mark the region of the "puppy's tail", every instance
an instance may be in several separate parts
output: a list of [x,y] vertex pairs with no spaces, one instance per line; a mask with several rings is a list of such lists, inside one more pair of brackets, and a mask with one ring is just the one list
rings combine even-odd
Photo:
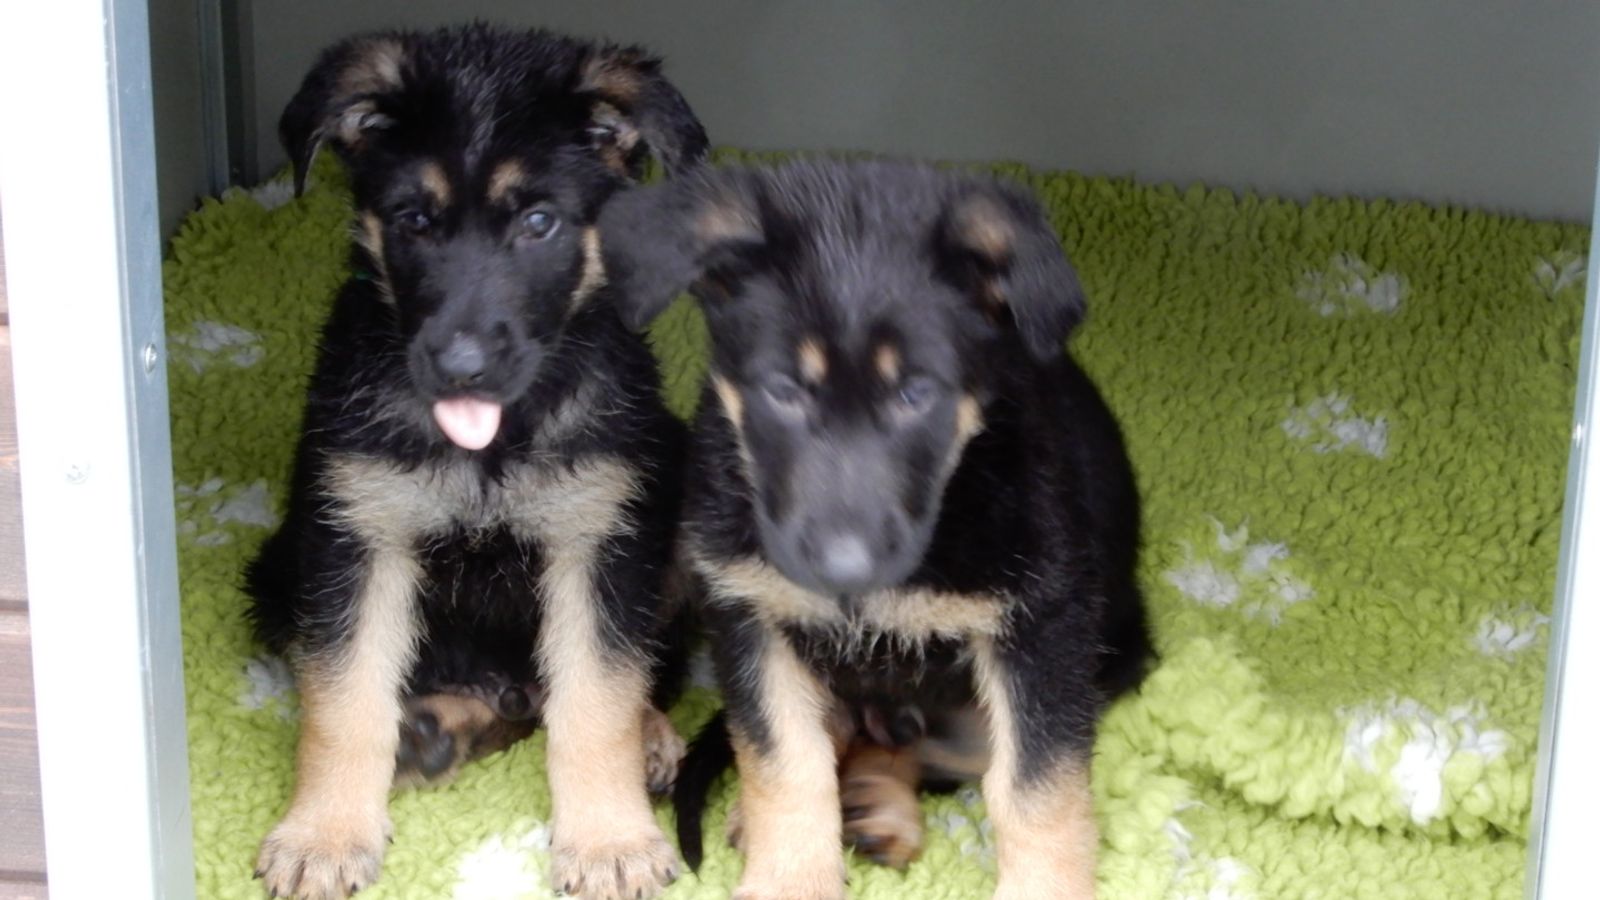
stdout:
[[703,839],[702,820],[711,787],[724,771],[732,764],[734,756],[725,711],[719,710],[694,740],[681,764],[674,786],[672,798],[677,824],[677,833],[681,854],[691,870],[697,870],[703,858]]

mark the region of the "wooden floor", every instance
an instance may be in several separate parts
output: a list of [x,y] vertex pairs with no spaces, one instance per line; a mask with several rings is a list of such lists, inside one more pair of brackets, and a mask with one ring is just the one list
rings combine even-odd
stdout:
[[26,592],[23,567],[17,445],[12,386],[10,338],[3,249],[3,223],[0,223],[0,898],[41,898],[46,896],[40,796]]

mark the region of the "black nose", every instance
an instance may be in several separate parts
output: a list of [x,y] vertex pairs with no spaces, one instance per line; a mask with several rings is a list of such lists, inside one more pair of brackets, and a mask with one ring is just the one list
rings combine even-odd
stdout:
[[436,351],[434,355],[435,368],[442,379],[454,386],[462,387],[475,385],[482,380],[488,363],[488,355],[480,338],[458,331],[443,349]]

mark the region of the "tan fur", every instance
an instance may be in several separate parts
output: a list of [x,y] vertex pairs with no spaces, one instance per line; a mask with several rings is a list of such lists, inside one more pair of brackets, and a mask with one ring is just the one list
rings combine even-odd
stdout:
[[396,302],[389,279],[384,253],[384,246],[381,220],[374,212],[364,211],[359,216],[360,227],[355,231],[355,239],[368,253],[377,270],[374,274],[383,300],[391,305]]
[[580,281],[569,302],[569,315],[577,311],[591,295],[605,285],[607,280],[602,259],[600,237],[598,230],[592,226],[583,230],[581,239],[583,259]]
[[544,606],[539,655],[547,690],[544,718],[548,734],[547,765],[553,804],[552,883],[559,889],[587,898],[651,896],[676,877],[676,856],[652,816],[647,795],[643,721],[648,705],[648,684],[643,660],[621,658],[603,646],[594,582],[597,554],[604,539],[625,524],[623,506],[639,489],[634,471],[617,463],[588,463],[543,483],[545,498],[514,520],[541,542],[546,561],[539,587]]
[[571,540],[589,547],[614,529],[626,527],[623,505],[638,492],[636,472],[625,464],[611,460],[587,460],[571,468],[527,465],[510,468],[499,483],[485,486],[473,468],[456,466],[403,468],[387,461],[352,455],[330,461],[325,478],[331,492],[342,500],[336,516],[368,540],[388,546],[411,548],[417,539],[456,525],[472,530],[507,525],[521,537],[560,542]]
[[799,343],[797,350],[798,368],[804,381],[813,385],[820,384],[826,378],[828,367],[826,354],[821,345],[814,338],[806,338]]
[[409,547],[402,550],[381,542],[372,545],[372,557],[358,601],[348,646],[337,656],[300,658],[297,670],[303,713],[297,761],[296,786],[288,813],[263,843],[257,865],[270,889],[281,895],[314,898],[344,897],[353,886],[365,886],[377,878],[389,830],[385,799],[393,779],[400,715],[399,692],[415,651],[414,594],[421,571]]
[[760,692],[770,737],[769,752],[764,753],[734,727],[733,741],[739,773],[742,842],[747,859],[735,898],[801,900],[843,900],[844,892],[839,798],[835,751],[828,723],[834,701],[780,634],[769,633],[763,651]]
[[636,497],[640,489],[638,471],[621,462],[610,460],[586,460],[566,469],[524,467],[512,470],[505,479],[505,512],[514,530],[537,539],[546,545],[546,553],[579,554],[571,560],[589,565],[599,544],[605,537],[631,526],[626,516],[625,505]]
[[525,184],[526,174],[520,159],[507,159],[498,163],[491,173],[487,185],[486,197],[490,203],[497,204],[505,203],[513,191]]
[[794,584],[766,562],[752,558],[728,563],[696,557],[696,569],[706,580],[714,602],[748,603],[757,615],[774,626],[789,625],[822,628],[847,627],[856,631],[885,633],[913,641],[1001,634],[1006,604],[992,598],[921,589],[892,589],[872,593],[853,605],[858,610],[854,619],[848,619],[839,602]]
[[880,376],[886,383],[893,384],[899,382],[901,369],[901,357],[899,352],[892,344],[882,344],[877,347],[874,356],[874,364]]
[[381,262],[383,258],[383,250],[382,221],[376,213],[368,211],[364,211],[359,215],[360,227],[355,236],[359,244],[370,254],[373,259]]
[[725,377],[718,373],[712,373],[712,379],[713,387],[723,407],[726,417],[736,430],[742,431],[743,423],[743,400],[737,388]]
[[975,678],[981,703],[990,717],[992,758],[982,783],[986,806],[995,830],[998,861],[996,900],[1032,900],[1057,897],[1078,900],[1094,897],[1098,835],[1089,783],[1087,759],[1064,759],[1043,777],[1025,785],[1020,780],[1020,760],[1015,717],[1003,665],[991,641],[980,641],[974,646]]
[[761,226],[753,213],[740,201],[730,198],[722,198],[709,202],[693,223],[694,233],[701,246],[713,246],[724,243],[754,241],[761,237]]
[[642,77],[638,69],[640,57],[636,51],[624,49],[597,52],[584,62],[579,90],[594,92],[622,106],[631,108],[637,101],[642,87]]
[[948,478],[959,463],[966,447],[970,440],[982,431],[985,426],[981,405],[976,397],[970,393],[963,395],[958,402],[956,414],[956,430],[949,450],[944,460],[942,477]]
[[962,447],[983,429],[984,423],[981,406],[977,398],[971,394],[966,394],[958,401],[957,414],[957,428],[956,443],[958,447]]
[[844,815],[843,841],[878,864],[902,870],[921,853],[923,833],[921,812],[917,792],[920,775],[919,762],[914,750],[897,750],[859,741],[848,749],[840,763],[841,803]]
[[339,75],[337,94],[343,96],[384,93],[403,87],[401,71],[406,52],[400,40],[390,37],[374,37],[364,40],[356,50],[350,63]]
[[746,479],[753,478],[754,463],[746,442],[744,432],[744,403],[737,387],[728,379],[719,373],[713,372],[711,376],[712,386],[722,406],[724,413],[734,432],[736,446]]
[[434,202],[437,208],[444,208],[449,206],[452,200],[452,189],[448,178],[443,168],[438,162],[428,161],[421,167],[419,175],[422,186]]
[[981,195],[974,195],[963,200],[954,212],[953,218],[955,235],[963,245],[992,262],[1003,262],[1011,255],[1016,237],[1010,216],[991,199]]

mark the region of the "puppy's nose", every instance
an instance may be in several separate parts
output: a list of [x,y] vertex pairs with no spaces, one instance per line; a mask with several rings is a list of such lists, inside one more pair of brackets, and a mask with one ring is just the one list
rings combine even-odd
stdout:
[[847,593],[870,582],[874,569],[874,557],[865,540],[853,533],[846,532],[828,537],[821,542],[818,565],[822,578],[837,590]]
[[443,349],[436,352],[434,358],[435,366],[441,378],[456,386],[471,386],[482,380],[488,361],[488,355],[481,340],[463,332],[457,332]]

